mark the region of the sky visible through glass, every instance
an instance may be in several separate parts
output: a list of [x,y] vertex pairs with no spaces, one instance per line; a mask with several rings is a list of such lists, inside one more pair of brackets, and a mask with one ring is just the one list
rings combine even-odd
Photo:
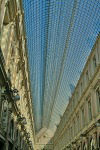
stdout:
[[26,30],[27,43],[29,62],[31,83],[32,91],[33,103],[33,107],[35,123],[35,128],[37,132],[42,128],[45,127],[52,129],[56,129],[56,125],[60,122],[60,117],[64,112],[66,107],[69,99],[79,78],[88,56],[95,42],[96,38],[100,31],[100,0],[23,0],[24,15],[24,19]]

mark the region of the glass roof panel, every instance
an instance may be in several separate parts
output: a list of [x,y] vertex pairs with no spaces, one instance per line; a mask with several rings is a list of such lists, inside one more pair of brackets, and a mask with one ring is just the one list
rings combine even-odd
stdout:
[[31,81],[32,92],[33,100],[33,107],[35,119],[35,128],[37,133],[41,128],[45,127],[53,129],[58,124],[60,120],[60,116],[64,113],[66,107],[69,99],[79,78],[85,63],[89,54],[90,53],[97,36],[100,31],[100,1],[98,0],[39,0],[23,0],[23,5],[25,18],[24,18],[26,30],[27,44],[29,61]]

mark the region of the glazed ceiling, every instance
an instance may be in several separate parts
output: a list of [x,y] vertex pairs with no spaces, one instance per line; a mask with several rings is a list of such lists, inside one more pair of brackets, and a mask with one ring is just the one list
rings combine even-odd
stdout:
[[100,0],[23,0],[24,16],[25,16],[24,20],[26,29],[27,44],[29,61],[30,73],[32,91],[33,101],[33,107],[35,123],[35,129],[37,133],[43,128],[51,129],[54,132],[60,120],[60,119],[64,112],[67,105],[69,99],[79,78],[87,58],[92,48],[97,36],[100,31]]

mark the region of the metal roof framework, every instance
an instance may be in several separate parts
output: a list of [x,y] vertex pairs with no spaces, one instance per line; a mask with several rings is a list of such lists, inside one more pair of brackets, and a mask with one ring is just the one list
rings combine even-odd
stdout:
[[79,78],[85,63],[90,52],[93,46],[97,36],[100,31],[100,1],[98,0],[38,0],[23,0],[23,5],[25,18],[24,19],[26,31],[27,42],[29,62],[30,73],[32,93],[33,99],[33,108],[35,119],[35,126],[36,132],[45,127],[54,130],[56,129],[56,125],[60,122],[60,117],[64,112],[66,107],[69,99]]

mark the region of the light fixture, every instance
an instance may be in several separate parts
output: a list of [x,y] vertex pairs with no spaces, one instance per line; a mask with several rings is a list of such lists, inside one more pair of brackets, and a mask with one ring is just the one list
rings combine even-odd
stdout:
[[20,97],[18,93],[18,90],[14,88],[15,89],[11,90],[13,99],[15,101],[19,101],[20,99]]
[[18,95],[17,94],[14,98],[15,101],[19,101],[20,100],[20,96]]

